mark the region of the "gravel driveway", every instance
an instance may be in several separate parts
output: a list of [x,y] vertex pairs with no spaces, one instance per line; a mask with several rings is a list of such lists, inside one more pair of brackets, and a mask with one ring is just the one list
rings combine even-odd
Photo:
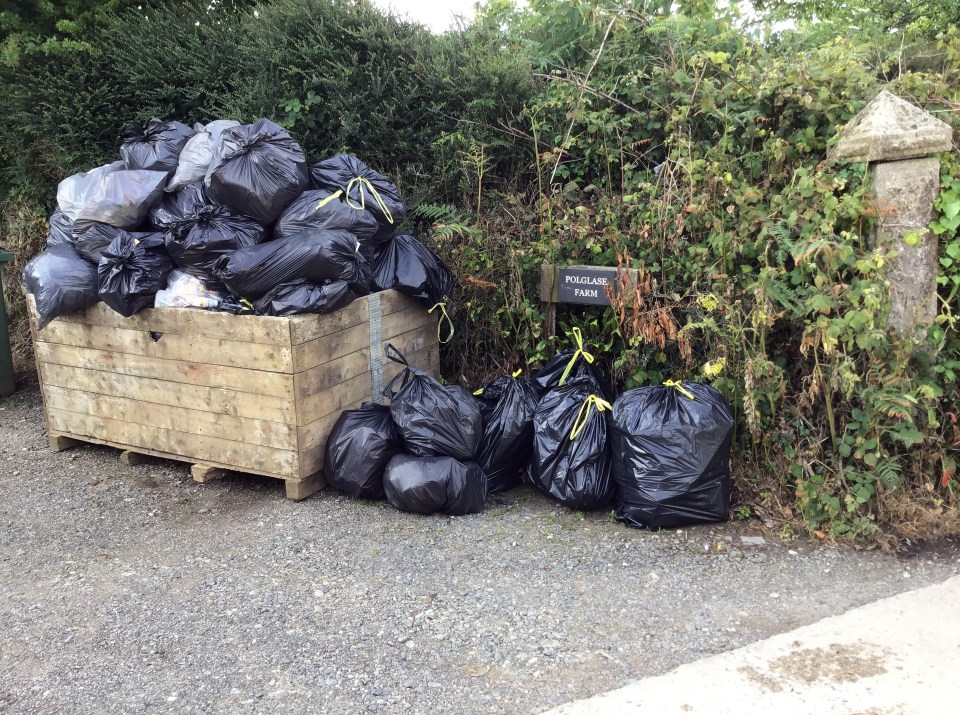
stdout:
[[236,475],[204,486],[192,483],[187,465],[159,460],[133,467],[120,464],[115,449],[87,446],[61,453],[48,452],[38,391],[31,387],[0,406],[0,713],[52,713],[533,713],[783,631],[904,590],[938,582],[958,572],[960,551],[951,542],[911,558],[781,543],[748,522],[654,534],[616,525],[606,513],[576,515],[525,488],[491,500],[481,515],[456,518],[410,516],[377,504],[350,501],[328,490],[300,504],[284,499],[282,482]]

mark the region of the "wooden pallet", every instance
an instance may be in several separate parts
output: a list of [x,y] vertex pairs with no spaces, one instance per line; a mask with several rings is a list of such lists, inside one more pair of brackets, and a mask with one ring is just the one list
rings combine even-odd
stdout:
[[304,499],[324,486],[322,470],[326,438],[341,412],[370,400],[383,401],[377,392],[401,367],[383,358],[383,345],[391,342],[416,366],[436,375],[440,367],[436,320],[420,304],[394,291],[362,298],[334,314],[285,317],[237,316],[192,309],[150,309],[126,319],[102,304],[52,321],[41,331],[36,330],[36,310],[30,297],[31,323],[51,448],[58,451],[85,442],[114,446],[128,455],[148,455],[193,463],[193,477],[202,483],[231,470],[283,479],[290,499]]

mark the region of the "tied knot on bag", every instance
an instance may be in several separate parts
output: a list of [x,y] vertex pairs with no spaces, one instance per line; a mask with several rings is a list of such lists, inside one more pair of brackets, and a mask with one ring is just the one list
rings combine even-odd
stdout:
[[314,209],[316,211],[322,208],[328,204],[338,199],[343,193],[343,189],[338,189],[336,192],[321,200],[317,204]]
[[682,381],[667,380],[663,384],[664,386],[676,388],[680,393],[691,400],[695,400],[695,396],[687,390],[682,386]]
[[584,345],[581,331],[579,327],[574,327],[572,333],[577,345],[577,349],[574,353],[562,374],[559,383],[560,386],[564,385],[565,381],[569,375],[578,357],[582,356],[588,363],[592,364],[595,359],[593,355],[584,350]]
[[596,409],[597,412],[601,412],[611,410],[612,406],[609,402],[595,394],[591,394],[583,403],[577,416],[570,434],[570,441],[574,440],[580,433],[587,424],[590,414],[591,409]]
[[[449,343],[453,338],[455,330],[454,325],[446,309],[445,303],[439,302],[427,310],[430,315],[436,309],[440,307],[441,315],[437,325],[437,329],[438,341],[443,344]],[[442,339],[441,334],[442,326],[445,319],[449,327],[449,332],[446,339]]]
[[523,370],[524,369],[520,368],[513,373],[512,376],[515,379],[521,375]]
[[[385,216],[390,224],[394,224],[394,220],[392,214],[380,194],[367,178],[363,177],[354,177],[348,183],[346,189],[345,201],[347,205],[356,210],[363,210],[366,208],[365,203],[366,191],[369,191],[374,200]],[[360,198],[359,205],[353,205],[351,197],[351,193],[355,185],[359,186],[359,194]]]

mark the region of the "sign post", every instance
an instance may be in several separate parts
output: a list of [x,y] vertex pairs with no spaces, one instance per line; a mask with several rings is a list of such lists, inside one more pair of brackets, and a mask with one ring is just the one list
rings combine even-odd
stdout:
[[[541,300],[546,317],[549,335],[554,336],[556,328],[556,303],[591,305],[610,307],[611,302],[607,292],[608,285],[615,292],[619,291],[621,286],[618,276],[618,267],[578,266],[559,266],[551,264],[542,264]],[[629,284],[633,284],[637,277],[637,269],[627,269]]]

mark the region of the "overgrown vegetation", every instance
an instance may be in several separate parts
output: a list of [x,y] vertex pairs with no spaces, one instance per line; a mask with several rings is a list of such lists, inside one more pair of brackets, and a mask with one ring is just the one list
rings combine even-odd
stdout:
[[[57,179],[114,157],[121,125],[155,115],[201,121],[222,115],[248,120],[264,115],[282,119],[315,158],[346,148],[397,177],[413,209],[412,226],[444,255],[460,281],[454,312],[458,336],[444,354],[444,375],[474,386],[495,373],[539,362],[559,343],[546,333],[537,287],[542,262],[579,262],[639,268],[637,288],[612,309],[560,308],[559,328],[579,327],[600,348],[619,385],[627,388],[679,377],[710,381],[729,398],[737,414],[738,491],[754,513],[825,538],[865,537],[882,541],[891,530],[913,538],[960,532],[955,471],[960,439],[956,416],[960,357],[953,306],[960,286],[960,162],[956,151],[945,155],[935,231],[941,242],[941,313],[923,340],[899,340],[886,329],[888,256],[868,240],[876,214],[864,165],[830,161],[826,154],[842,126],[882,88],[907,98],[960,128],[960,35],[943,20],[953,5],[933,2],[930,11],[903,16],[902,4],[862,3],[873,19],[841,34],[850,2],[819,24],[811,23],[803,3],[767,3],[800,14],[796,29],[772,34],[754,20],[708,2],[670,3],[533,0],[523,12],[500,0],[487,5],[471,28],[438,36],[381,14],[362,1],[281,0],[257,5],[145,5],[146,10],[109,11],[79,36],[8,36],[2,82],[10,102],[0,122],[7,222],[28,227],[48,210]],[[28,254],[40,232],[22,230]]]

